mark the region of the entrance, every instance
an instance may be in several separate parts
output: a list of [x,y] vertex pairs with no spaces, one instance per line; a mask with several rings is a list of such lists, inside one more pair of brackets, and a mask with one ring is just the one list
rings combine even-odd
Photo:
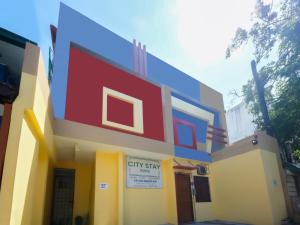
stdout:
[[53,201],[51,223],[53,225],[72,225],[73,215],[73,208],[74,190],[75,174],[75,170],[69,169],[55,169],[54,172],[54,180],[53,197]]
[[190,175],[188,174],[177,173],[175,174],[176,192],[177,207],[178,223],[181,224],[195,221],[194,220],[193,205],[193,203],[191,189]]

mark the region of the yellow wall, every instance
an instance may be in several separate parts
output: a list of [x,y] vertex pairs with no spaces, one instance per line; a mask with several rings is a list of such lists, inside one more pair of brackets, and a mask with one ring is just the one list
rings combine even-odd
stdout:
[[[275,153],[269,151],[257,149],[214,162],[209,165],[210,172],[209,177],[211,199],[211,203],[200,203],[194,202],[195,216],[197,221],[220,219],[244,223],[248,223],[256,225],[279,225],[281,220],[287,216],[286,212],[283,192],[280,178],[278,160]],[[194,161],[190,161],[194,164],[198,163]],[[196,175],[195,170],[192,175]],[[180,159],[175,160],[180,161]]]
[[18,154],[19,143],[21,139],[21,133],[23,122],[24,112],[24,108],[32,106],[33,102],[33,95],[35,88],[35,79],[33,76],[23,73],[20,86],[19,95],[15,101],[13,105],[11,117],[10,130],[8,138],[7,147],[4,165],[2,181],[0,193],[0,224],[9,224],[12,204],[14,181],[15,179],[16,165]]
[[[153,189],[131,188],[126,188],[126,157],[124,157],[122,152],[106,152],[98,151],[96,154],[95,173],[95,177],[94,218],[94,224],[101,225],[112,225],[116,224],[123,225],[134,225],[141,224],[145,225],[162,224],[170,223],[177,224],[176,202],[175,185],[174,178],[173,163],[171,159],[162,161],[163,185],[163,189]],[[108,189],[100,189],[99,186],[102,183],[108,183]]]
[[[196,202],[195,196],[193,196],[193,200],[194,216],[195,221],[204,221],[213,220],[217,219],[215,214],[215,210],[214,206],[215,202],[214,179],[213,180],[211,174],[207,174],[209,175],[205,175],[209,178],[210,193],[211,197],[211,202]],[[198,164],[208,165],[209,169],[211,164],[210,164],[193,160],[189,160],[182,158],[176,158],[176,163],[175,164],[179,163],[183,165],[190,165],[189,162],[193,165],[200,165]],[[193,181],[193,176],[199,176],[196,170],[184,170],[176,169],[176,172],[182,172],[190,174],[191,178],[192,183]]]
[[195,220],[198,221],[207,221],[216,219],[215,215],[214,206],[213,208],[213,203],[208,203],[206,202],[198,203],[196,201],[195,206]]
[[[0,194],[0,224],[11,225],[49,224],[51,212],[53,176],[53,167],[76,168],[75,187],[74,216],[92,213],[90,217],[92,224],[99,225],[136,225],[140,224],[147,225],[170,223],[177,224],[177,219],[174,175],[172,159],[162,161],[163,189],[138,189],[126,188],[126,159],[121,152],[96,152],[95,165],[70,162],[63,162],[55,164],[55,153],[51,123],[51,109],[49,109],[49,90],[42,60],[40,56],[37,61],[37,74],[22,73],[19,95],[13,105],[10,129]],[[286,214],[276,155],[268,151],[255,150],[214,162],[210,166],[210,183],[212,203],[194,203],[196,220],[222,219],[249,223],[257,225],[279,224],[280,219],[284,218]],[[99,190],[99,185],[104,182],[109,184],[108,190]]]
[[47,180],[48,176],[49,160],[47,152],[44,149],[40,148],[38,154],[37,164],[36,167],[36,171],[34,171],[34,181],[32,190],[34,194],[32,197],[32,202],[31,204],[35,207],[33,207],[31,212],[29,212],[33,215],[31,224],[43,224],[43,222],[45,214],[45,210],[46,210],[44,206],[45,205],[46,197]]
[[18,154],[13,192],[12,207],[10,218],[10,224],[15,225],[20,224],[24,225],[39,224],[43,224],[45,212],[50,210],[49,207],[45,207],[45,201],[48,194],[46,191],[49,168],[49,160],[47,152],[43,148],[36,139],[26,121],[23,120],[18,151]]
[[64,162],[58,162],[55,164],[55,168],[60,168],[75,169],[75,184],[74,195],[73,216],[73,221],[76,216],[81,216],[86,217],[84,216],[90,215],[90,197],[92,189],[91,190],[92,178],[92,170],[93,166],[92,163],[80,163],[72,161],[68,161]]
[[[10,127],[4,166],[2,184],[0,194],[0,224],[9,224],[13,225],[30,224],[42,224],[43,221],[48,222],[44,215],[50,215],[50,208],[49,204],[44,204],[47,198],[47,203],[52,194],[46,191],[51,190],[49,183],[45,181],[51,179],[51,161],[54,159],[53,134],[49,116],[48,99],[49,101],[49,88],[47,85],[46,75],[41,55],[38,54],[32,55],[33,52],[39,52],[38,47],[30,44],[26,46],[24,59],[31,58],[35,59],[33,63],[37,68],[37,74],[30,74],[22,71],[19,95],[13,104]],[[36,48],[37,51],[31,51]],[[47,156],[51,155],[51,159]]]
[[177,224],[177,212],[176,197],[175,176],[175,175],[173,167],[173,159],[168,159],[170,160],[164,160],[162,161],[163,169],[163,187],[165,199],[166,206],[167,219],[166,221],[171,224]]
[[[200,221],[219,219],[257,225],[268,225],[279,224],[281,219],[285,218],[286,214],[282,188],[280,180],[278,163],[275,153],[263,150],[257,149],[214,162],[209,165],[210,170],[209,177],[211,196],[212,202],[204,203],[198,203],[194,202],[195,220]],[[126,157],[120,158],[120,153],[97,152],[95,171],[95,215],[94,224],[121,224],[130,225],[143,224],[147,225],[171,223],[177,224],[176,199],[173,164],[172,160],[162,160],[163,178],[163,189],[135,189],[126,187]],[[101,182],[108,183],[109,187],[107,190],[100,190],[99,186]],[[183,164],[188,162],[187,160],[175,159]],[[192,164],[198,164],[199,162],[189,160]],[[191,176],[195,176],[197,171],[193,171]],[[123,183],[119,180],[123,176]]]
[[[94,225],[117,225],[119,221],[118,220],[119,209],[118,192],[118,153],[96,152],[95,173],[95,197],[94,212],[95,210],[94,219]],[[100,189],[99,187],[100,183],[108,183],[108,189]]]
[[[210,173],[207,177],[208,177],[210,190],[211,202],[196,202],[196,200],[194,197],[195,220],[198,221],[205,221],[218,219],[216,218],[215,209],[216,200],[215,193],[215,187],[214,180],[211,175]],[[196,174],[196,171],[194,171],[193,174],[195,176],[200,176]]]
[[261,151],[262,158],[265,171],[265,177],[267,184],[268,191],[271,205],[273,213],[273,224],[275,225],[279,225],[281,220],[287,216],[286,206],[283,191],[280,175],[279,170],[278,160],[275,153],[268,151]]
[[[163,187],[162,189],[153,189],[131,188],[125,188],[124,198],[124,224],[129,225],[144,224],[142,225],[164,224],[168,223],[177,224],[176,194],[175,190],[174,173],[173,168],[173,164],[172,160],[163,160],[162,163]],[[123,180],[126,187],[126,175]],[[126,163],[124,163],[124,171],[126,171]]]
[[90,201],[90,212],[89,217],[90,225],[94,225],[94,214],[95,210],[94,212],[95,198],[95,163],[92,164],[91,179],[91,184]]
[[167,217],[166,206],[164,200],[164,189],[140,189],[127,188],[125,195],[125,224],[129,225],[142,224],[148,225],[159,224],[163,224],[167,222]]
[[42,224],[45,220],[44,214],[49,215],[50,208],[48,204],[46,207],[45,201],[50,193],[46,192],[47,186],[47,180],[49,177],[49,159],[46,141],[41,139],[40,134],[41,130],[37,123],[33,112],[29,110],[29,112],[25,111],[25,119],[23,122],[20,139],[16,169],[14,187],[12,206],[10,224],[16,225],[19,224],[25,225],[38,224]]
[[123,225],[124,223],[124,185],[123,181],[124,179],[124,175],[125,173],[123,169],[124,167],[124,153],[122,152],[118,152],[118,190],[118,225]]
[[42,224],[48,225],[50,224],[50,220],[52,209],[52,200],[53,182],[53,172],[54,166],[53,168],[53,163],[50,159],[48,162],[48,167],[47,180],[45,194],[45,198],[44,203],[45,201],[44,209],[44,213],[43,222]]
[[[259,150],[254,150],[249,152],[215,162],[211,164],[211,177],[214,181],[215,195],[215,212],[216,218],[233,221],[242,222],[258,225],[264,225],[279,224],[279,219],[283,219],[286,214],[281,206],[284,205],[283,197],[283,193],[279,186],[281,186],[279,177],[279,173],[276,160],[271,157],[269,161],[269,154],[275,154]],[[278,187],[271,191],[268,187],[270,184],[270,180],[265,178],[271,174],[278,179]],[[275,211],[271,204],[276,202],[280,205],[275,207],[279,211]],[[276,223],[273,219],[276,213],[278,214]],[[276,199],[276,200],[271,201],[270,196]]]
[[32,163],[36,160],[38,149],[38,144],[35,139],[25,121],[23,121],[22,128],[21,136],[19,144],[18,158],[17,163],[15,178],[13,193],[13,197],[11,215],[10,221],[12,225],[23,224],[31,224],[31,219],[33,187],[33,182],[35,174],[36,168],[36,163]]

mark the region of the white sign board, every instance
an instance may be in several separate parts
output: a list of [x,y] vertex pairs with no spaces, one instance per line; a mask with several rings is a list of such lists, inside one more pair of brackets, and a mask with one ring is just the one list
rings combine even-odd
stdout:
[[158,160],[146,159],[131,157],[127,156],[127,187],[130,188],[162,188],[162,175],[161,162]]

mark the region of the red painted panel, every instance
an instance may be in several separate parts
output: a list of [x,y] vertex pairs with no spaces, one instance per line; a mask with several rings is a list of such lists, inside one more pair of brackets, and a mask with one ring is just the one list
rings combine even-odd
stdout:
[[114,122],[133,127],[134,123],[133,118],[133,104],[130,103],[113,97],[108,95],[107,104],[107,117],[108,121],[110,121]]
[[164,140],[164,131],[162,105],[161,88],[143,80],[120,69],[77,48],[71,47],[70,52],[67,93],[65,119],[79,122],[96,126],[103,127],[127,133],[131,133],[102,125],[102,98],[103,86],[110,88],[143,101],[143,111],[144,133],[140,135],[133,133],[132,134],[159,140]]
[[[195,150],[197,149],[197,145],[196,130],[196,126],[193,124],[187,121],[174,117],[173,119],[173,123],[174,137],[175,145],[180,146],[187,148],[189,148]],[[179,142],[178,131],[178,129],[177,124],[181,124],[190,127],[192,130],[192,136],[193,144],[191,145],[186,145]]]

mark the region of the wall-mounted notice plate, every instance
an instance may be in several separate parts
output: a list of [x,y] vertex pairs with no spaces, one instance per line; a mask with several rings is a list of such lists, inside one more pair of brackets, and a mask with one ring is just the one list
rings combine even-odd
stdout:
[[102,189],[108,189],[108,183],[100,183],[99,188]]

